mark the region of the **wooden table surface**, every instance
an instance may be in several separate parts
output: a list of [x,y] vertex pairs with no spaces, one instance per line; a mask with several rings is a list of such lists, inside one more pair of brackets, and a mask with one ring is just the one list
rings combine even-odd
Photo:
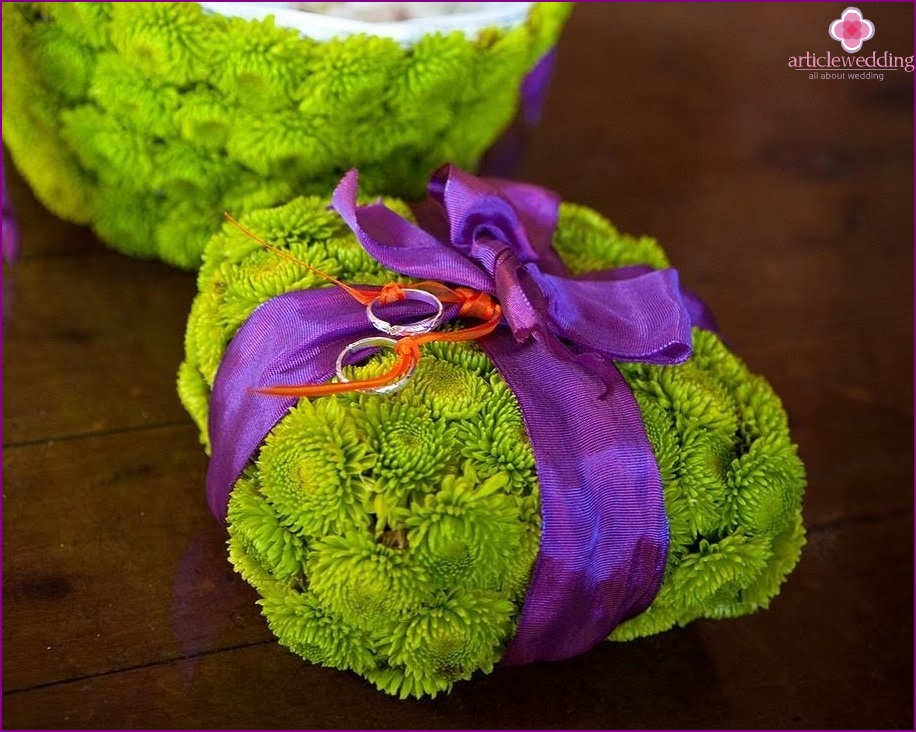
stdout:
[[[13,174],[12,193],[21,221],[24,251],[18,264],[3,268],[3,718],[4,728],[913,728],[913,511],[912,474],[913,74],[886,71],[884,80],[820,80],[788,67],[788,57],[810,51],[844,54],[826,31],[844,5],[594,5],[580,6],[569,21],[544,119],[530,138],[522,175],[607,214],[623,231],[652,234],[661,240],[688,285],[708,300],[732,346],[783,396],[809,476],[805,513],[810,537],[799,566],[769,610],[737,620],[705,621],[641,641],[605,645],[568,662],[506,669],[458,686],[449,697],[417,702],[389,699],[352,674],[310,666],[275,643],[255,605],[256,595],[229,569],[222,530],[207,513],[202,486],[207,460],[173,390],[187,312],[195,291],[195,275],[108,251],[86,229],[56,220]],[[912,55],[912,4],[862,6],[878,30],[863,50]]]

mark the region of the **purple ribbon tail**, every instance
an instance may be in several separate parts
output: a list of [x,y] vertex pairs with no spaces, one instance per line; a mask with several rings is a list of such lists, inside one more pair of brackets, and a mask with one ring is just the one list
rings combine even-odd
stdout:
[[718,323],[712,311],[705,302],[692,292],[685,289],[681,289],[681,296],[685,307],[690,317],[692,325],[715,333],[719,333],[719,328]]
[[17,259],[20,251],[20,238],[18,222],[8,194],[4,163],[0,159],[0,178],[2,178],[2,256],[4,261],[11,263]]
[[[678,301],[677,307],[683,310],[689,320],[689,326],[693,326],[719,333],[718,323],[712,311],[701,298],[691,291],[681,286],[678,275],[674,282],[664,285],[670,295]],[[646,265],[631,265],[612,269],[589,272],[574,279],[585,281],[616,281],[625,280],[641,276],[656,277],[659,273],[672,270],[656,270]],[[689,331],[687,335],[689,341]]]
[[515,636],[501,662],[511,665],[568,658],[588,650],[605,639],[617,624],[647,608],[659,589],[667,557],[668,531],[660,474],[642,422],[641,413],[628,385],[615,369],[616,383],[605,398],[603,384],[581,366],[557,358],[534,339],[520,346],[507,330],[499,330],[480,343],[518,399],[536,460],[541,500],[541,544]]

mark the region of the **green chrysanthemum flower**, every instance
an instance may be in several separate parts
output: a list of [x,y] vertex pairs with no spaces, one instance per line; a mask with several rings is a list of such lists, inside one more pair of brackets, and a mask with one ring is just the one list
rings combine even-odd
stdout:
[[[228,118],[222,99],[219,93],[207,88],[197,88],[178,95],[178,108],[174,113],[174,119],[181,137],[185,140],[203,149],[213,149],[218,150],[224,147],[228,138],[232,120]],[[272,203],[278,203],[282,200],[288,200],[289,196],[284,199],[279,199]]]
[[434,419],[454,419],[470,417],[480,411],[485,396],[490,390],[484,380],[463,368],[438,360],[430,359],[418,367],[413,382],[424,403],[428,408]]
[[501,580],[504,589],[508,592],[508,596],[518,602],[522,601],[526,593],[531,571],[539,551],[541,530],[540,497],[536,484],[532,493],[527,495],[514,497],[520,522],[523,530],[520,538],[519,549],[512,557],[509,569]]
[[746,444],[750,445],[754,440],[764,435],[786,433],[788,428],[786,415],[779,401],[775,396],[767,383],[760,377],[752,376],[744,382],[736,386],[736,392],[741,401],[740,412],[742,419],[740,430]]
[[[219,230],[222,209],[237,216],[305,194],[327,195],[346,168],[360,167],[364,191],[420,198],[430,172],[447,160],[472,169],[513,117],[523,77],[555,43],[571,3],[534,3],[525,22],[512,29],[490,29],[473,38],[460,33],[430,33],[409,47],[387,38],[357,35],[318,43],[266,20],[245,20],[207,11],[198,3],[3,3],[3,138],[19,170],[51,212],[79,223],[90,223],[103,242],[135,256],[156,257],[186,269],[198,266],[207,240]],[[163,204],[147,207],[132,229],[129,212],[139,199]]]
[[275,509],[283,524],[305,537],[312,538],[341,532],[351,525],[368,525],[369,518],[362,509],[364,473],[368,472],[376,462],[365,436],[348,408],[332,400],[322,400],[314,403],[302,400],[263,445],[258,461],[263,494]]
[[806,542],[805,531],[800,512],[795,510],[788,524],[773,537],[771,544],[773,556],[754,581],[742,590],[739,600],[734,603],[732,616],[737,616],[753,612],[759,608],[768,608],[772,599],[778,594],[781,583],[796,565],[800,551]]
[[85,95],[89,85],[95,58],[91,51],[65,33],[55,23],[37,26],[30,42],[45,51],[37,56],[38,65],[36,71],[42,78],[47,79],[48,84],[68,100],[78,100]]
[[95,226],[99,233],[107,236],[116,237],[125,251],[141,256],[148,256],[152,251],[150,247],[150,238],[155,236],[154,222],[161,212],[161,201],[148,197],[137,191],[126,188],[116,193],[107,189],[95,197]]
[[345,110],[351,114],[358,114],[362,109],[377,102],[380,91],[386,90],[387,79],[397,77],[403,55],[398,43],[392,39],[366,36],[357,36],[346,39],[333,39],[322,46],[320,52],[316,52],[309,68],[310,75],[301,83],[296,93],[297,98],[301,100],[300,111],[304,113],[319,107],[330,111]]
[[[188,320],[189,326],[185,335],[185,350],[188,355],[187,366],[184,372],[189,380],[195,370],[199,374],[201,385],[207,389],[203,396],[209,399],[209,387],[213,382],[220,364],[222,355],[231,337],[221,327],[223,298],[226,288],[220,280],[211,279],[211,286],[199,294],[192,304]],[[183,402],[187,408],[188,402],[183,396]],[[194,413],[200,410],[188,410]],[[200,423],[206,425],[205,419]],[[190,390],[187,398],[191,398]]]
[[[384,691],[404,697],[434,695],[478,671],[489,672],[512,638],[540,542],[540,502],[535,460],[515,396],[476,343],[433,343],[426,347],[412,379],[402,391],[390,395],[347,394],[300,402],[275,428],[230,496],[230,557],[236,569],[263,594],[263,612],[282,643],[312,662],[356,670]],[[710,332],[693,329],[693,358],[673,368],[633,363],[616,364],[637,400],[662,479],[671,542],[662,585],[649,609],[617,626],[610,639],[625,641],[704,618],[735,617],[768,605],[797,561],[805,537],[800,510],[804,476],[779,398]],[[186,339],[187,360],[179,374],[179,394],[203,429],[210,388],[224,348],[254,306],[283,291],[319,285],[307,271],[262,249],[235,230],[227,227],[212,242],[199,276],[200,293],[192,308]],[[395,278],[367,257],[336,215],[325,210],[326,200],[299,198],[286,205],[253,213],[242,222],[286,251],[348,281],[380,284]],[[554,243],[573,271],[635,264],[667,266],[664,254],[654,241],[624,236],[594,211],[562,203]],[[385,351],[349,368],[348,378],[368,378],[387,371],[394,355]],[[403,203],[389,202],[402,216],[411,217]]]
[[740,533],[726,536],[716,543],[700,538],[696,550],[686,554],[673,574],[672,581],[678,601],[687,609],[701,612],[705,617],[722,617],[740,589],[749,585],[759,576],[772,556],[771,543],[760,538],[750,538]]
[[418,688],[425,694],[435,695],[439,690],[447,690],[454,681],[468,679],[478,669],[489,674],[500,650],[505,633],[512,625],[513,604],[496,592],[470,589],[439,592],[427,603],[411,622],[402,626],[386,640],[389,668],[383,671],[367,674],[368,678],[385,691],[405,697],[416,694]]
[[726,494],[726,468],[731,458],[731,446],[728,439],[707,431],[693,431],[682,444],[678,462],[678,483],[682,492],[682,497],[688,507],[687,514],[692,535],[710,536],[721,530],[728,519],[722,512]]
[[502,583],[513,587],[518,580],[510,575],[513,560],[522,549],[526,526],[520,521],[519,507],[512,497],[502,491],[508,482],[508,477],[503,475],[494,476],[481,483],[476,474],[471,470],[463,476],[446,476],[438,492],[425,496],[413,504],[403,520],[410,540],[411,554],[437,587],[454,589],[464,586],[497,587]]
[[262,113],[291,103],[298,85],[309,75],[309,67],[315,44],[301,37],[294,30],[277,27],[272,18],[261,21],[249,21],[238,18],[227,18],[225,22],[225,33],[235,39],[234,45],[220,42],[221,36],[209,40],[208,51],[212,59],[212,84],[231,104],[248,107]]
[[423,37],[415,44],[400,73],[396,77],[394,92],[391,96],[392,104],[406,108],[416,108],[426,100],[437,99],[443,104],[454,103],[464,85],[454,85],[455,76],[463,74],[474,61],[474,55],[471,48],[461,42],[460,34],[430,34]]
[[376,666],[375,645],[370,634],[355,626],[341,623],[340,619],[323,608],[316,595],[310,592],[270,593],[261,602],[263,613],[269,625],[281,644],[311,662],[334,668],[352,670],[364,674],[371,672]]
[[78,42],[92,48],[104,48],[109,41],[108,36],[110,13],[109,3],[79,2],[42,2],[33,4],[39,18],[53,21],[64,32]]
[[[272,297],[272,293],[317,287],[324,284],[324,280],[319,276],[295,263],[262,249],[251,256],[251,265],[245,273],[230,263],[223,264],[220,268],[221,281],[226,289],[225,307],[222,313],[225,325],[237,327],[246,320],[248,315],[256,306]],[[332,262],[322,256],[321,247],[314,247],[307,259],[318,268],[334,269]],[[289,252],[303,251],[304,247],[288,247]]]
[[[202,211],[187,200],[173,197],[159,205],[160,220],[165,224],[154,231],[155,242],[163,253],[162,260],[179,267],[187,267],[197,259],[193,243],[200,236],[212,231],[213,227],[221,220],[216,206],[210,213]],[[165,184],[172,190],[180,190],[185,181],[179,175],[169,175]]]
[[[663,484],[667,485],[673,482],[677,475],[679,455],[681,448],[680,436],[675,427],[674,421],[668,412],[658,404],[645,397],[636,397],[643,415],[646,432],[652,446]],[[635,389],[633,379],[629,379],[630,387]]]
[[445,422],[434,418],[432,413],[420,400],[410,398],[413,392],[401,393],[388,400],[366,399],[363,403],[362,425],[372,450],[378,457],[373,473],[374,490],[392,506],[404,506],[412,495],[432,490],[438,481],[436,479],[453,459],[455,429]]
[[[105,114],[93,105],[85,105],[61,112],[62,134],[64,141],[78,151],[76,155],[80,163],[85,169],[98,171],[100,177],[108,176],[107,181],[127,185],[149,179],[154,170],[154,148],[151,140],[134,135],[112,116]],[[121,176],[121,171],[133,170],[133,177]],[[105,190],[112,199],[117,197],[113,190]],[[136,190],[136,185],[130,185],[130,190]]]
[[[221,220],[221,213],[217,208],[223,191],[231,179],[242,172],[241,166],[226,166],[219,155],[213,151],[199,148],[190,143],[179,142],[174,145],[154,152],[153,160],[155,168],[152,178],[153,183],[167,200],[182,202],[194,197],[211,200],[213,204],[213,210],[205,213],[210,222],[208,228],[211,233],[215,227]],[[196,215],[195,207],[190,206],[189,215]]]
[[562,254],[564,261],[571,272],[575,274],[606,268],[611,261],[615,267],[634,265],[648,265],[655,268],[663,268],[669,266],[666,255],[654,239],[647,237],[634,237],[620,233],[609,221],[593,210],[576,204],[565,203],[560,208],[558,224],[554,239],[554,246]]
[[310,588],[327,608],[344,622],[377,633],[406,620],[429,596],[430,590],[423,573],[400,546],[391,546],[376,540],[369,531],[352,531],[341,535],[329,536],[313,544],[307,567]]
[[211,66],[205,52],[205,39],[214,29],[205,20],[199,6],[195,3],[174,2],[170,3],[142,3],[132,4],[110,3],[111,26],[110,35],[112,46],[127,63],[134,66],[148,76],[179,87],[194,82],[207,81]]
[[[803,474],[794,446],[772,431],[755,441],[748,452],[732,462],[727,477],[730,496],[735,505],[738,524],[755,534],[768,534],[780,531],[791,523],[799,500]],[[747,490],[747,486],[753,486],[755,490]]]
[[276,178],[266,178],[245,168],[243,173],[229,183],[223,197],[222,210],[235,212],[242,211],[255,211],[287,202],[303,191],[296,190],[290,182]]
[[282,585],[294,585],[303,575],[307,549],[300,539],[283,526],[277,514],[260,493],[257,477],[250,471],[239,483],[236,490],[237,494],[228,513],[230,544],[237,546],[247,561],[239,561],[237,567],[244,576],[247,568],[251,568],[251,577],[245,577],[262,591],[267,585],[267,578]]
[[[440,341],[431,343],[426,346],[426,353],[440,360],[458,367],[462,370],[482,376],[487,376],[495,370],[494,365],[475,342],[462,342],[456,343]],[[446,326],[441,329],[445,330],[451,326]]]
[[[166,84],[155,83],[138,70],[124,67],[124,61],[117,53],[98,53],[88,96],[100,107],[107,110],[109,114],[127,128],[155,137],[166,138],[175,134],[175,117],[181,96],[177,89]],[[197,180],[202,183],[205,179]]]
[[29,159],[35,166],[31,184],[35,193],[45,201],[48,208],[54,214],[78,223],[87,223],[97,215],[99,204],[95,182],[90,174],[66,153],[65,147],[56,130],[46,127],[42,121],[30,114],[8,124],[4,119],[3,130],[3,141],[10,147],[20,147],[29,149]]
[[534,459],[521,414],[514,395],[500,376],[494,374],[490,379],[492,393],[483,406],[478,420],[463,422],[459,429],[458,438],[462,453],[465,457],[474,461],[482,478],[487,478],[494,475],[506,475],[513,486],[530,490],[536,481]]
[[203,442],[209,453],[209,441],[207,435],[207,425],[209,409],[209,387],[200,370],[196,368],[187,362],[183,362],[180,367],[177,379],[177,388],[180,400],[198,428]]
[[231,128],[227,145],[227,151],[231,157],[262,176],[279,177],[299,186],[305,185],[308,181],[328,174],[340,160],[330,140],[339,133],[326,117],[305,114],[297,110],[276,111],[268,115],[255,111],[240,110]]

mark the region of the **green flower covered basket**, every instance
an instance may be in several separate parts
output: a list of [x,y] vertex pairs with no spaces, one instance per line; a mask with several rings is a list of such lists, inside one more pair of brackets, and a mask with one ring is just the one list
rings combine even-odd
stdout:
[[[226,489],[225,506],[215,508],[228,524],[230,559],[237,572],[259,592],[263,615],[281,643],[310,662],[357,672],[385,692],[405,697],[433,696],[513,655],[540,571],[550,526],[546,472],[535,444],[539,428],[517,393],[518,372],[498,368],[489,339],[499,334],[514,346],[505,320],[494,334],[476,341],[448,340],[468,322],[460,317],[436,331],[447,337],[427,343],[405,387],[387,394],[354,391],[293,400]],[[731,618],[767,607],[798,560],[805,538],[800,507],[806,478],[779,399],[764,379],[751,373],[713,331],[687,324],[690,355],[674,366],[618,358],[610,367],[634,401],[655,473],[665,540],[648,593],[595,640],[624,641],[682,626],[700,618]],[[277,247],[272,252],[228,222],[208,243],[186,334],[186,359],[179,370],[178,393],[216,461],[217,441],[234,440],[213,422],[214,389],[249,321],[274,303],[297,295],[337,297],[325,277],[366,287],[429,287],[383,267],[365,246],[378,238],[366,222],[395,217],[411,224],[426,214],[395,200],[348,209],[335,196],[334,211],[325,197],[300,197],[278,207],[251,210],[240,219],[243,228]],[[539,262],[559,254],[573,283],[596,270],[657,274],[669,270],[665,254],[653,239],[624,235],[594,211],[566,202],[557,204],[555,225]],[[343,369],[349,379],[368,380],[390,372],[400,354],[386,349]],[[482,250],[507,237],[486,223],[469,234]],[[576,449],[574,435],[557,433],[553,442],[564,448],[549,459],[564,460]],[[299,308],[298,315],[320,324],[337,310],[312,311]],[[535,348],[549,337],[535,330],[519,348]],[[547,642],[576,624],[567,621],[543,632]],[[600,378],[584,375],[582,384],[596,383],[601,402]],[[255,358],[251,344],[238,353]],[[453,238],[463,236],[451,218]],[[602,497],[619,489],[603,485]],[[507,298],[500,299],[511,322]],[[580,396],[574,389],[559,398]]]
[[328,194],[340,175],[353,165],[361,168],[365,189],[411,198],[420,197],[426,176],[446,159],[472,169],[516,113],[523,78],[553,46],[569,10],[569,3],[533,3],[523,22],[510,27],[489,27],[469,36],[458,30],[426,33],[407,45],[389,37],[361,34],[315,41],[273,20],[232,17],[202,7],[245,4],[62,2],[30,3],[3,3],[3,139],[16,165],[43,204],[57,216],[90,226],[109,246],[139,257],[156,257],[183,268],[197,268],[205,243],[219,228],[221,211],[246,212],[283,203],[300,194]]

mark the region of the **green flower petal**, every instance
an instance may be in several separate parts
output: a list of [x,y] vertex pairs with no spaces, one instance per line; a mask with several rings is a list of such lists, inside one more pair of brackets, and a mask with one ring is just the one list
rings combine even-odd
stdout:
[[501,377],[495,375],[490,379],[492,394],[484,404],[478,420],[462,422],[459,426],[457,438],[460,445],[462,455],[474,462],[481,477],[486,478],[496,475],[506,475],[512,486],[524,491],[531,490],[536,481],[534,458],[516,398]]
[[695,550],[685,555],[672,576],[673,593],[677,604],[684,608],[700,611],[707,617],[721,617],[728,614],[728,608],[739,590],[755,582],[772,556],[771,543],[763,538],[752,538],[736,533],[725,537],[717,542],[710,542],[705,539],[700,540]]
[[797,456],[795,448],[783,434],[773,432],[755,441],[748,452],[731,463],[727,478],[730,497],[737,514],[738,523],[747,531],[754,534],[776,534],[786,529],[792,522],[801,498],[801,489],[804,483],[804,469]]
[[313,403],[303,399],[267,438],[258,458],[263,494],[275,509],[284,524],[305,537],[318,537],[343,531],[353,524],[369,526],[369,518],[362,508],[364,474],[377,460],[370,452],[364,435],[348,409],[333,399],[323,399]]
[[[386,649],[391,669],[402,672],[409,689],[419,687],[426,693],[435,693],[438,689],[447,688],[455,681],[467,679],[477,670],[489,673],[502,653],[503,639],[513,624],[514,605],[496,593],[483,590],[464,590],[438,593],[410,623],[403,625],[387,639]],[[389,680],[386,686],[390,693],[396,693]]]
[[307,566],[311,589],[326,607],[343,621],[356,627],[379,633],[389,626],[402,622],[428,598],[429,587],[423,580],[423,575],[402,548],[389,546],[378,540],[369,531],[352,531],[340,536],[329,536],[314,544]]
[[454,589],[465,585],[492,588],[519,586],[521,579],[512,575],[511,569],[527,577],[529,567],[520,567],[513,562],[522,549],[526,526],[519,519],[519,507],[512,497],[501,491],[508,482],[507,476],[493,476],[481,484],[476,474],[472,471],[463,476],[446,476],[438,492],[426,496],[412,504],[403,521],[408,531],[411,554],[437,587]]
[[79,43],[94,48],[104,48],[108,42],[108,33],[111,2],[42,2],[40,3],[15,3],[22,7],[22,11],[28,13],[32,5],[39,13],[39,18],[50,20],[65,33]]
[[132,4],[111,3],[110,10],[111,17],[110,36],[114,49],[129,63],[145,74],[166,83],[180,86],[209,79],[210,67],[204,48],[204,40],[209,32],[201,7],[196,3],[171,2],[156,3],[148,2]]
[[115,52],[97,54],[89,96],[104,112],[118,121],[133,135],[166,138],[173,136],[176,130],[174,118],[179,106],[181,95],[176,89],[165,84],[154,82],[138,70],[125,65],[123,59]]
[[227,521],[229,528],[230,544],[236,544],[243,554],[247,556],[259,570],[263,570],[276,584],[297,586],[304,578],[304,566],[307,553],[305,545],[282,524],[279,517],[262,495],[259,484],[260,480],[252,471],[240,480],[232,494],[227,515]]
[[204,445],[209,453],[209,440],[203,438],[208,434],[207,425],[209,406],[210,390],[205,379],[198,368],[187,362],[183,362],[179,370],[177,386],[180,401],[197,426]]
[[92,52],[77,40],[64,33],[58,24],[37,25],[33,36],[29,39],[40,52],[35,54],[38,64],[36,71],[39,76],[48,80],[49,86],[69,100],[78,100],[85,95],[89,85],[94,59]]
[[230,104],[248,107],[263,113],[267,110],[279,108],[292,101],[294,92],[303,78],[307,77],[316,44],[302,37],[294,30],[275,26],[272,16],[263,20],[225,19],[224,34],[208,39],[207,51],[212,60],[211,82]]
[[402,392],[393,398],[382,400],[370,397],[363,402],[364,409],[360,421],[372,451],[379,456],[372,473],[373,489],[387,498],[390,505],[405,505],[412,494],[431,491],[438,483],[438,478],[454,458],[453,449],[454,429],[442,421],[436,420],[426,406]]
[[480,411],[485,396],[489,396],[489,388],[485,381],[467,370],[451,364],[433,359],[426,359],[418,365],[411,384],[421,400],[428,408],[434,419],[466,419]]
[[310,592],[270,593],[261,601],[262,611],[269,625],[281,644],[311,662],[334,668],[352,670],[365,675],[376,667],[375,648],[370,634],[356,627],[342,623],[322,606],[316,595]]

